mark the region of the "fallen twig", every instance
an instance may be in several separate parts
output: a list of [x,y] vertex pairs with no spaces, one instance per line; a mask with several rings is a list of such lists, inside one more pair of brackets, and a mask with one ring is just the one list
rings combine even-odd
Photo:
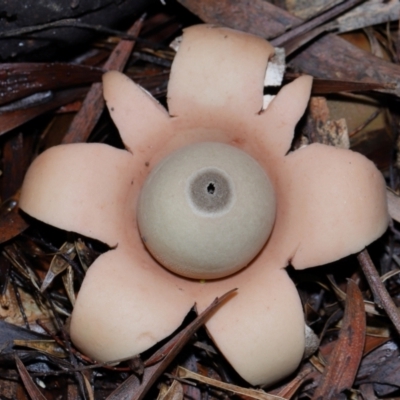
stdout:
[[373,263],[367,250],[365,249],[359,253],[357,257],[366,278],[368,282],[374,297],[375,302],[377,306],[384,309],[395,327],[398,333],[400,334],[400,314],[395,304],[390,296],[379,275]]

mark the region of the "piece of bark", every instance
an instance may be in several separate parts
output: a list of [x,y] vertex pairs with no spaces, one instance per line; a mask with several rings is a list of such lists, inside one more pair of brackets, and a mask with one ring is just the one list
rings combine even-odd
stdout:
[[319,78],[328,79],[336,79],[363,82],[380,83],[389,85],[393,88],[382,90],[400,96],[400,82],[398,78],[400,74],[400,66],[383,60],[374,56],[370,53],[360,49],[340,38],[332,34],[328,34],[317,41],[294,57],[290,63],[295,69]]
[[[392,85],[391,89],[384,90],[400,96],[400,82],[398,78],[400,74],[400,66],[380,59],[367,52],[358,49],[344,40],[332,34],[322,37],[293,57],[289,65],[298,71],[323,79],[335,79],[376,83]],[[229,0],[223,0],[216,2],[212,0],[204,0],[200,2],[193,0],[178,0],[181,4],[200,17],[204,22],[223,25],[256,34],[267,39],[271,39],[300,24],[302,21],[284,10],[260,0],[254,0],[250,3],[244,0],[237,1]]]
[[347,0],[345,1],[310,20],[305,22],[293,29],[283,34],[271,41],[272,44],[277,47],[284,46],[287,53],[291,55],[292,51],[288,52],[286,48],[285,43],[291,41],[296,38],[302,36],[308,32],[311,33],[314,29],[315,33],[309,40],[304,41],[306,43],[314,37],[324,32],[326,28],[323,25],[337,16],[342,14],[346,11],[352,8],[363,0]]
[[311,126],[310,135],[312,141],[341,148],[349,149],[350,145],[346,121],[344,118],[333,120],[330,117],[330,113],[327,101],[324,97],[313,97],[310,101],[310,113],[308,122]]
[[[355,81],[351,81],[328,79],[324,79],[314,78],[313,82],[312,91],[312,95],[320,95],[335,94],[343,92],[363,92],[367,91],[384,89],[389,87],[385,84],[375,83],[371,83]],[[292,74],[285,74],[288,76],[292,76]]]
[[342,2],[342,0],[314,0],[311,2],[308,0],[286,0],[281,2],[281,4],[275,4],[284,8],[292,14],[297,17],[306,20],[311,18],[327,10],[331,7]]
[[219,0],[218,2],[211,0],[178,0],[181,4],[207,23],[218,24],[262,36],[268,39],[281,35],[288,29],[298,25],[302,23],[302,21],[293,17],[288,13],[280,8],[262,0],[255,0],[250,3],[243,0]]
[[[335,24],[340,32],[346,32],[399,19],[400,5],[400,0],[394,0],[390,1],[382,0],[369,0],[342,15],[336,19]],[[279,2],[275,1],[276,5],[281,6],[295,16],[305,20],[309,19],[327,10],[331,7],[341,2],[341,0],[315,0],[311,2],[308,0],[287,0]]]
[[338,30],[342,33],[345,32],[352,31],[379,24],[386,23],[390,21],[395,21],[399,19],[400,11],[400,0],[394,0],[390,1],[384,0],[369,0],[338,18],[336,22]]

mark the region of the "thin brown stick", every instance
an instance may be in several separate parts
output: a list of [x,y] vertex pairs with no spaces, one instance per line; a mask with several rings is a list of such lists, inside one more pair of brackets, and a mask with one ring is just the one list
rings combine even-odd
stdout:
[[398,333],[400,334],[400,314],[395,304],[390,296],[379,275],[373,262],[370,257],[369,252],[365,249],[359,253],[357,257],[362,269],[365,276],[368,282],[374,297],[375,302],[377,306],[383,308],[394,325]]
[[314,29],[328,21],[334,18],[358,4],[364,0],[348,0],[338,5],[333,7],[327,11],[320,15],[306,22],[279,36],[270,42],[275,46],[283,46],[289,41]]

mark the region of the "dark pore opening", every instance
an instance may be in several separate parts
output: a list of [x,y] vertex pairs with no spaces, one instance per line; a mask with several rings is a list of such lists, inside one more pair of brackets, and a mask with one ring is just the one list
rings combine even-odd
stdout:
[[210,168],[201,170],[194,174],[194,176],[189,185],[189,193],[191,202],[194,207],[201,211],[209,213],[220,212],[229,208],[233,197],[232,188],[228,177],[221,171],[215,168]]
[[210,182],[207,187],[207,192],[212,195],[214,194],[215,190],[215,185],[211,182]]

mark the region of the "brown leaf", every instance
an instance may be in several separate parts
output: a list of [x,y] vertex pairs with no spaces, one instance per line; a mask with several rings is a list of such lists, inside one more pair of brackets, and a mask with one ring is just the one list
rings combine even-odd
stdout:
[[104,72],[102,69],[88,66],[74,64],[60,63],[19,63],[7,64],[0,64],[0,105],[11,102],[38,92],[40,92],[96,82],[101,80],[101,77]]
[[275,392],[277,396],[280,396],[286,399],[291,399],[302,385],[304,384],[306,380],[309,380],[312,373],[317,373],[315,369],[309,364],[303,367],[292,381],[291,381],[279,390]]
[[364,356],[368,354],[389,341],[390,341],[390,337],[381,337],[366,335],[366,338],[363,353]]
[[[103,97],[102,82],[93,84],[86,97],[79,112],[76,115],[63,139],[63,143],[85,142],[89,136],[100,117],[104,108],[104,101]],[[135,44],[135,41],[121,40],[119,44],[114,49],[104,66],[104,70],[117,70],[122,71],[128,59]],[[143,23],[143,18],[140,18],[128,31],[127,33],[137,36],[139,33]]]
[[365,342],[366,320],[364,302],[361,292],[354,281],[348,280],[346,304],[342,327],[335,347],[325,369],[321,383],[317,388],[312,399],[315,400],[328,400],[336,398],[342,392],[352,387],[362,356]]
[[15,355],[15,359],[17,367],[18,370],[25,387],[28,393],[32,400],[46,400],[45,396],[44,396],[35,384],[32,379],[24,365],[17,355]]
[[61,106],[75,101],[83,97],[87,89],[81,88],[74,89],[66,89],[53,93],[46,102],[40,102],[37,104],[32,104],[27,108],[23,108],[4,112],[0,114],[0,135],[5,133],[31,120],[36,117]]

